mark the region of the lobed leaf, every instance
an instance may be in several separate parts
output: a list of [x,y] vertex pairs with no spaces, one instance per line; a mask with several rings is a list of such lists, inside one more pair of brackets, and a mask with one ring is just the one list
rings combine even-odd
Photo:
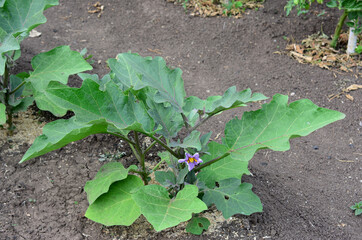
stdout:
[[20,162],[21,163],[33,158],[37,157],[49,152],[63,147],[71,142],[77,141],[86,137],[93,134],[100,133],[108,133],[107,129],[109,124],[103,119],[92,121],[86,123],[77,121],[75,117],[66,120],[64,119],[60,119],[49,123],[44,126],[42,135],[36,138],[34,142],[24,155]]
[[99,90],[99,84],[87,78],[83,83],[81,88],[71,88],[56,82],[51,82],[45,92],[46,97],[65,110],[69,110],[75,113],[77,121],[84,122],[100,119],[104,119],[111,125],[113,125],[120,130],[133,130],[150,133],[153,132],[154,124],[153,119],[149,116],[143,103],[137,101],[131,93],[127,96],[120,91],[117,85],[110,81],[106,84],[106,90],[104,91]]
[[87,198],[90,205],[99,197],[103,194],[107,192],[112,183],[122,180],[127,178],[129,169],[125,169],[123,165],[121,163],[117,162],[110,162],[101,167],[101,168],[98,172],[93,180],[87,182],[84,188],[84,189],[87,194]]
[[153,88],[157,90],[154,100],[157,103],[169,103],[174,107],[177,112],[182,112],[182,108],[184,103],[185,93],[183,81],[181,77],[182,71],[177,68],[172,70],[167,67],[164,59],[160,57],[156,57],[153,59],[149,57],[143,58],[137,54],[127,53],[123,53],[118,55],[117,56],[117,63],[113,60],[107,60],[110,64],[111,69],[125,86],[132,87],[136,90],[138,90],[146,86]]
[[66,110],[50,99],[45,92],[47,87],[51,81],[57,81],[64,84],[67,84],[69,75],[76,74],[80,72],[93,69],[83,58],[78,52],[71,50],[69,46],[59,46],[47,52],[38,54],[33,58],[31,63],[34,70],[26,81],[29,81],[34,89],[34,96],[38,107],[43,110],[51,111],[54,115],[61,116],[65,114]]
[[256,212],[262,212],[262,204],[258,196],[251,191],[252,185],[248,183],[241,183],[241,179],[232,178],[219,181],[219,187],[215,187],[214,189],[210,189],[206,190],[202,200],[208,205],[215,204],[218,210],[222,211],[224,218],[227,219],[233,215],[236,214],[250,215]]
[[239,92],[236,91],[236,87],[234,86],[226,90],[223,96],[209,96],[206,100],[202,100],[197,97],[193,96],[187,98],[185,102],[183,109],[187,113],[192,111],[193,109],[197,109],[203,111],[209,115],[214,115],[226,110],[238,107],[243,106],[247,103],[259,101],[267,99],[263,94],[257,93],[252,94],[251,90],[247,89]]
[[[218,156],[221,156],[226,153],[230,153],[229,156],[205,168],[200,172],[199,177],[203,181],[209,186],[214,182],[228,178],[240,178],[244,173],[248,173],[247,168],[248,161],[250,160],[258,149],[268,148],[277,151],[284,151],[289,150],[290,146],[289,139],[294,137],[305,136],[318,129],[333,122],[344,118],[346,116],[339,112],[319,107],[307,99],[298,100],[288,105],[288,97],[286,96],[277,94],[269,104],[264,104],[260,110],[245,113],[240,121],[238,118],[233,119],[226,124],[224,137],[221,144],[209,142],[209,148],[212,155],[203,157],[204,162],[207,162]],[[235,169],[241,169],[240,173],[236,173]]]
[[175,198],[171,199],[169,198],[169,194],[166,188],[158,185],[148,185],[141,188],[131,196],[141,208],[141,212],[151,224],[152,224],[156,231],[160,231],[167,228],[178,225],[180,223],[188,220],[192,217],[192,213],[198,213],[208,208],[197,196],[198,194],[198,188],[194,185],[187,185],[180,191],[178,193]]
[[138,177],[133,175],[129,175],[126,179],[113,183],[110,187],[108,192],[102,195],[89,206],[86,212],[85,216],[91,220],[102,224],[106,226],[121,225],[129,226],[139,217],[141,213],[140,208],[132,198],[133,193],[132,192],[139,187],[143,186],[143,181]]

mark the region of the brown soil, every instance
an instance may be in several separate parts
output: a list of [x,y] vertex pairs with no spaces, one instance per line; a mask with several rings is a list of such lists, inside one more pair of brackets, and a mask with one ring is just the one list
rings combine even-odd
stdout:
[[[321,129],[307,137],[291,140],[291,150],[286,152],[259,151],[249,165],[253,176],[246,176],[242,179],[253,184],[255,193],[260,197],[264,205],[264,212],[250,217],[236,216],[223,222],[218,211],[212,210],[204,214],[214,217],[212,230],[198,238],[186,233],[182,225],[156,233],[141,217],[133,226],[106,228],[83,217],[87,207],[86,195],[83,189],[85,183],[92,178],[102,165],[100,154],[125,152],[126,156],[120,160],[126,164],[134,163],[128,149],[113,137],[104,135],[93,136],[20,165],[17,163],[29,146],[28,141],[20,127],[16,136],[9,138],[1,131],[0,164],[0,239],[135,239],[292,239],[361,239],[362,217],[355,217],[349,206],[362,200],[362,110],[362,89],[351,92],[354,102],[342,96],[329,101],[327,96],[340,92],[341,88],[354,84],[361,84],[361,80],[350,74],[338,74],[317,67],[299,63],[285,54],[279,55],[272,52],[283,50],[287,44],[283,36],[300,40],[322,29],[326,34],[331,35],[338,20],[338,11],[327,9],[325,15],[318,17],[313,13],[299,17],[293,15],[287,18],[283,11],[285,0],[267,0],[259,11],[250,10],[240,19],[219,17],[209,18],[194,17],[184,13],[183,7],[161,0],[100,1],[104,8],[101,15],[88,13],[91,1],[63,0],[61,4],[46,11],[48,22],[36,29],[43,34],[38,38],[29,38],[23,42],[21,59],[17,67],[17,71],[29,70],[31,58],[38,53],[49,50],[59,45],[70,45],[73,50],[80,50],[86,47],[95,60],[93,73],[103,74],[107,73],[106,60],[122,52],[137,52],[144,56],[162,55],[171,66],[180,67],[184,72],[183,77],[188,95],[194,95],[204,98],[210,95],[222,94],[228,87],[235,85],[240,90],[250,87],[254,91],[270,96],[276,93],[288,94],[291,101],[307,97],[320,106],[340,111],[346,114],[345,119]],[[213,129],[214,137],[223,131],[224,124],[234,115],[241,115],[240,111],[232,111],[216,117],[203,130]],[[69,84],[80,86],[80,80],[72,76]],[[30,112],[18,118],[32,116]],[[33,137],[40,133],[35,131]],[[33,124],[38,125],[36,118]]]

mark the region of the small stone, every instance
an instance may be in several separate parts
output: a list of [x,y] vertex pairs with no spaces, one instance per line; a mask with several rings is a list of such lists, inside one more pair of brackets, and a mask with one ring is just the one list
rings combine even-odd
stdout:
[[295,94],[296,93],[292,92],[291,91],[290,96],[295,96]]
[[313,146],[314,151],[315,150],[318,150],[320,148],[317,146]]

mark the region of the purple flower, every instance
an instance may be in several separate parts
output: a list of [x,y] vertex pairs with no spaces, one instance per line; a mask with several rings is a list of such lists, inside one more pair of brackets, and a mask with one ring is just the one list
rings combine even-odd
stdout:
[[177,161],[180,163],[186,162],[188,166],[189,171],[191,171],[194,167],[200,163],[204,162],[199,158],[199,154],[197,153],[193,154],[195,155],[188,154],[190,153],[185,153],[186,157],[185,159],[181,159]]

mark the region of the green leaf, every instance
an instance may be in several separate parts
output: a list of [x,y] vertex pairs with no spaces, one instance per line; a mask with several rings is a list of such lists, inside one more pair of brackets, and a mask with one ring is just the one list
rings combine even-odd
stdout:
[[132,192],[139,187],[143,186],[143,181],[138,177],[133,175],[129,175],[126,179],[113,183],[110,187],[108,192],[99,197],[94,203],[89,206],[86,212],[85,216],[93,221],[100,223],[107,226],[118,225],[122,225],[129,226],[139,217],[141,213],[140,208],[132,198]]
[[167,187],[176,184],[176,179],[175,174],[171,171],[166,171],[168,172],[162,171],[156,171],[155,174],[155,178],[157,182],[158,182],[163,186]]
[[128,63],[122,56],[121,58],[115,59],[108,59],[107,63],[112,71],[115,75],[118,80],[125,86],[125,89],[132,88],[136,90],[138,90],[143,88],[147,86],[142,80],[142,75],[136,72],[136,70],[128,65]]
[[189,172],[188,167],[184,167],[186,168],[181,169],[178,173],[176,181],[177,184],[183,184],[185,182],[185,178],[186,176]]
[[362,214],[362,201],[359,202],[354,205],[349,208],[355,211],[355,216]]
[[59,5],[59,0],[45,0],[46,4],[45,8],[43,9],[45,10],[53,6]]
[[210,225],[210,221],[206,218],[202,217],[193,217],[189,222],[186,227],[186,231],[193,234],[197,235],[201,235],[204,230],[206,231]]
[[177,142],[172,142],[170,143],[170,147],[174,147],[189,148],[195,148],[198,150],[200,150],[202,146],[201,147],[200,137],[201,133],[198,131],[195,130],[189,134],[184,140],[183,143]]
[[0,103],[0,125],[5,124],[6,122],[6,106],[4,104]]
[[[208,187],[213,188],[215,182],[221,180],[231,178],[238,178],[240,179],[242,175],[250,173],[248,169],[248,161],[238,158],[240,157],[234,158],[233,155],[230,155],[203,169],[198,174],[197,178],[204,182]],[[215,158],[223,155],[229,151],[227,146],[220,144],[216,142],[210,142],[208,145],[208,151],[210,155],[203,155],[202,159],[205,163]]]
[[337,0],[332,0],[326,4],[329,8],[339,7],[338,6]]
[[128,174],[128,169],[125,169],[123,165],[121,163],[117,162],[110,162],[102,166],[102,167],[98,172],[93,180],[87,182],[84,188],[84,189],[87,194],[87,198],[90,205],[100,196],[108,191],[111,184],[117,181],[123,180],[123,179],[127,178]]
[[[127,53],[122,53],[117,56],[117,66],[112,64],[112,71],[116,71],[116,76],[121,78],[125,85],[129,86],[133,86],[135,90],[139,90],[142,86],[148,86],[158,90],[153,100],[158,103],[170,103],[178,112],[182,112],[182,109],[185,95],[184,84],[181,77],[182,71],[177,68],[172,70],[167,67],[164,59],[160,57],[156,57],[153,59],[149,57],[143,58],[137,54]],[[114,60],[109,60],[108,62],[114,63]],[[137,78],[141,79],[142,85],[138,80]]]
[[21,98],[19,101],[18,100],[14,106],[12,103],[9,104],[13,106],[12,110],[11,108],[12,113],[16,113],[22,111],[26,111],[30,105],[32,105],[34,101],[34,98],[32,97],[23,97],[25,98]]
[[6,64],[7,58],[5,55],[7,52],[10,57],[11,55],[9,52],[21,49],[17,39],[12,36],[12,34],[7,34],[4,30],[0,28],[0,75],[3,75],[5,70],[5,66]]
[[215,187],[214,189],[208,189],[205,193],[203,197],[203,201],[209,206],[214,203],[218,209],[218,210],[222,211],[224,218],[227,219],[233,215],[236,214],[250,215],[256,212],[262,212],[262,205],[260,200],[258,196],[251,191],[252,185],[248,183],[241,183],[241,179],[232,178],[219,181],[219,187]]
[[57,1],[52,0],[6,0],[3,6],[0,10],[0,27],[8,33],[10,33],[16,36],[23,32],[29,32],[37,26],[46,22],[46,19],[42,12],[49,7],[57,4]]
[[209,115],[214,115],[226,110],[238,107],[243,106],[247,103],[259,101],[267,99],[263,94],[257,93],[252,94],[250,88],[243,91],[237,92],[235,85],[226,91],[223,96],[210,96],[205,100],[201,100],[194,96],[187,98],[185,102],[184,111],[188,113],[193,109],[197,109],[203,111],[205,110],[205,113]]
[[92,80],[86,79],[83,83],[81,88],[71,88],[56,82],[51,82],[45,92],[45,97],[57,105],[58,107],[64,109],[64,113],[68,109],[76,114],[77,121],[84,122],[88,122],[93,120],[104,119],[111,125],[113,125],[120,130],[135,130],[141,132],[153,133],[154,124],[153,119],[149,116],[143,103],[141,102],[137,102],[131,93],[126,97],[116,84],[111,81],[107,82],[105,91],[99,90],[99,85]]
[[76,121],[75,117],[66,120],[64,119],[57,120],[49,123],[44,126],[42,135],[36,138],[34,142],[24,155],[20,163],[60,148],[70,143],[84,138],[92,134],[101,133],[107,133],[107,128],[109,124],[103,119],[93,121],[86,123]]
[[25,161],[62,147],[71,142],[79,140],[93,134],[102,133],[117,133],[123,135],[125,130],[135,130],[141,132],[152,133],[154,123],[147,113],[145,108],[142,102],[137,103],[134,99],[133,95],[126,96],[119,90],[118,86],[111,81],[107,83],[106,91],[99,90],[99,84],[87,78],[83,83],[81,88],[71,88],[56,82],[51,82],[45,92],[47,98],[65,110],[71,110],[77,115],[69,120],[59,120],[47,124],[43,130],[43,135],[37,138],[32,146],[25,154],[21,162]]
[[150,116],[154,119],[157,124],[162,126],[162,128],[156,133],[160,134],[170,141],[172,138],[176,136],[183,126],[183,121],[181,115],[176,112],[173,107],[166,107],[164,103],[157,103],[155,102],[150,98],[147,99],[147,104],[149,108],[148,112]]
[[178,193],[174,199],[170,199],[167,189],[158,185],[148,185],[141,188],[135,193],[133,194],[133,198],[140,207],[141,208],[141,212],[151,224],[152,224],[156,231],[160,231],[167,228],[178,225],[180,223],[188,220],[192,217],[192,213],[198,213],[208,208],[197,196],[198,194],[198,188],[194,185],[187,185],[180,191]]
[[[213,182],[228,178],[240,178],[243,173],[247,173],[247,166],[248,162],[253,156],[258,149],[268,148],[277,151],[284,151],[289,150],[290,146],[289,139],[294,137],[305,136],[320,128],[345,117],[342,113],[324,108],[320,108],[307,99],[298,100],[288,105],[288,97],[286,96],[277,94],[269,104],[264,104],[260,110],[245,113],[240,121],[238,118],[233,119],[226,124],[224,137],[221,144],[211,142],[209,145],[211,156],[202,156],[204,163],[209,161],[226,153],[230,153],[230,155],[203,169],[198,176],[203,181],[209,186]],[[240,173],[235,172],[236,169],[240,169]]]
[[4,7],[3,6],[6,0],[0,0],[0,7]]
[[61,46],[44,53],[39,54],[33,58],[31,63],[34,70],[30,75],[27,81],[31,82],[34,89],[34,96],[38,107],[43,110],[47,110],[58,116],[62,116],[66,113],[63,108],[59,108],[57,103],[50,100],[45,94],[45,90],[50,81],[57,81],[64,84],[67,84],[69,75],[76,74],[80,72],[93,69],[83,58],[78,52],[71,50],[69,46]]
[[[12,106],[11,110],[12,114],[20,111],[24,111],[33,103],[34,99],[32,96],[29,96],[25,97],[22,95],[25,85],[21,87],[16,91],[16,92],[10,95],[9,102],[7,103]],[[19,85],[23,83],[24,79],[23,77],[23,73],[21,73],[17,75],[11,75],[10,78],[10,90],[12,91],[16,89]]]

